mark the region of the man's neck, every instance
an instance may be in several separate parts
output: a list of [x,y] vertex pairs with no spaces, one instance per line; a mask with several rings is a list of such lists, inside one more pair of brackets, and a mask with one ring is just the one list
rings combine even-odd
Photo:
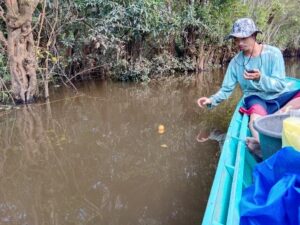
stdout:
[[259,56],[262,50],[263,46],[262,44],[258,44],[256,41],[254,45],[250,50],[246,51],[244,51],[244,55],[250,57],[250,56],[253,57]]

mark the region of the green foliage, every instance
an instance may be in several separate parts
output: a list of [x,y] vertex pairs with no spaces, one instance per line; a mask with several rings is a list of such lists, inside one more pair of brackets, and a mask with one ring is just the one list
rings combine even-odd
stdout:
[[[222,53],[222,49],[229,50],[231,42],[224,42],[224,38],[229,32],[234,21],[241,17],[252,17],[264,34],[259,37],[266,42],[283,48],[300,48],[300,17],[297,11],[298,5],[298,0],[255,0],[251,1],[231,0],[192,1],[168,0],[73,0],[69,1],[61,0],[57,9],[54,1],[46,1],[46,21],[43,25],[40,43],[37,54],[41,70],[42,72],[47,59],[50,66],[54,67],[52,74],[62,74],[61,77],[72,77],[77,73],[84,71],[91,71],[97,73],[104,73],[114,79],[125,81],[144,81],[156,75],[171,74],[180,71],[191,71],[197,68],[197,57],[199,57],[201,44],[204,44],[204,50],[211,48],[217,52],[213,55]],[[0,54],[0,72],[5,80],[9,80],[9,75],[7,69],[7,59]],[[38,22],[38,15],[44,9],[40,3],[33,19],[34,23]],[[55,23],[55,39],[51,41],[50,47],[46,45]],[[213,63],[219,63],[220,60],[207,59],[205,63],[214,67]],[[1,21],[0,26],[1,30],[5,30],[5,23]],[[35,38],[39,32],[34,32]]]
[[[227,47],[229,42],[224,42],[224,38],[230,31],[233,21],[241,17],[252,17],[265,34],[264,39],[280,46],[296,46],[295,41],[291,41],[288,35],[292,35],[296,30],[298,15],[294,13],[292,17],[284,20],[293,25],[291,30],[286,29],[284,33],[279,32],[275,35],[268,31],[271,19],[278,22],[286,13],[295,10],[286,6],[285,2],[277,0],[266,1],[255,1],[225,0],[212,0],[205,3],[193,0],[191,4],[177,0],[172,1],[160,0],[75,0],[68,2],[63,0],[60,5],[60,16],[59,20],[61,28],[57,39],[58,43],[57,52],[52,52],[53,56],[61,56],[57,63],[71,73],[79,72],[91,68],[101,68],[114,79],[125,81],[131,80],[136,81],[148,79],[152,76],[164,74],[172,74],[178,71],[196,70],[196,64],[190,52],[187,56],[187,48],[195,47],[193,54],[197,56],[200,43],[217,48]],[[48,2],[48,19],[53,18],[55,7]],[[190,34],[194,37],[189,40]],[[281,27],[285,29],[285,24]]]
[[7,62],[7,58],[2,54],[0,54],[0,74],[1,78],[0,79],[1,79],[5,82],[11,81],[10,80],[10,76],[8,71]]
[[133,64],[128,67],[127,66],[120,63],[117,65],[117,69],[115,69],[115,72],[112,77],[113,78],[120,81],[148,81],[149,79],[151,63],[146,59],[142,58],[140,60]]

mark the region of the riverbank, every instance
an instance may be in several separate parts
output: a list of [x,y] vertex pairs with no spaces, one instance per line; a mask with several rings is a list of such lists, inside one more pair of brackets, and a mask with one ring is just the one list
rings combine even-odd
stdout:
[[[54,75],[49,83],[50,87],[55,87],[64,86],[67,88],[71,89],[75,92],[77,91],[76,84],[83,82],[87,82],[90,80],[110,80],[120,82],[139,82],[146,83],[157,80],[172,79],[172,77],[193,76],[193,74],[203,73],[207,74],[211,71],[218,70],[222,70],[224,75],[229,59],[223,64],[216,64],[210,63],[208,68],[206,70],[202,71],[196,68],[194,63],[193,65],[190,60],[181,60],[174,58],[167,57],[159,61],[154,58],[154,62],[146,61],[138,62],[122,75],[115,74],[108,70],[106,74],[103,74],[104,70],[89,70],[89,73],[77,73],[72,76],[73,79],[67,78],[62,78],[66,76]],[[9,79],[6,78],[6,82],[1,82],[2,88],[0,84],[0,102],[3,108],[7,108],[6,105],[16,105],[11,96],[11,91],[7,88],[11,85]],[[294,54],[290,57],[285,57],[287,71],[286,72],[288,76],[296,76],[300,70],[299,57],[294,56]],[[41,101],[45,101],[44,96],[44,82],[39,78],[39,93],[37,96],[36,100]],[[287,50],[282,53],[288,56]],[[221,58],[214,55],[215,59],[219,59]],[[295,50],[292,52],[296,53],[300,51]],[[211,60],[211,62],[218,62],[215,60]]]

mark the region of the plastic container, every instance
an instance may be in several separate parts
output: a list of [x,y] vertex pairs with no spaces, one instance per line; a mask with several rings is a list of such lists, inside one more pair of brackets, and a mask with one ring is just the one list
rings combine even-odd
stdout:
[[260,144],[263,157],[263,159],[265,159],[269,157],[277,151],[282,148],[282,136],[283,120],[291,116],[288,114],[274,114],[272,115],[268,115],[260,118],[254,121],[254,128],[258,131],[259,135]]
[[290,113],[290,117],[285,119],[283,122],[282,141],[282,146],[291,146],[295,149],[299,151],[300,151],[300,110],[291,110]]
[[300,118],[300,109],[292,109],[289,111],[290,117],[295,117]]

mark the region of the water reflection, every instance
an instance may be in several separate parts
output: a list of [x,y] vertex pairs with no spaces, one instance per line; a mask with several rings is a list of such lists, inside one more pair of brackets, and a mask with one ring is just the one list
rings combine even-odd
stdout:
[[300,58],[286,58],[285,61],[286,68],[286,72],[288,76],[300,78]]
[[214,140],[218,142],[219,144],[220,149],[222,149],[226,136],[226,133],[224,133],[221,131],[217,129],[213,129],[213,130],[204,132],[206,131],[200,130],[200,131],[196,138],[197,141],[201,143],[205,142],[209,140]]
[[[215,141],[202,143],[197,142],[195,138],[201,129],[212,130],[217,128],[225,132],[235,103],[240,93],[235,94],[233,99],[221,105],[217,110],[207,111],[198,109],[195,101],[199,96],[213,93],[219,86],[222,79],[222,71],[218,71],[213,77],[208,74],[201,74],[194,76],[168,79],[148,84],[117,84],[104,81],[84,84],[79,89],[79,94],[75,96],[67,90],[58,88],[52,90],[53,99],[47,104],[40,104],[15,109],[10,115],[3,115],[0,119],[0,224],[91,224],[145,224],[149,225],[168,224],[197,224],[202,218],[217,160],[218,145]],[[162,135],[156,131],[159,124],[165,125],[165,131]]]

